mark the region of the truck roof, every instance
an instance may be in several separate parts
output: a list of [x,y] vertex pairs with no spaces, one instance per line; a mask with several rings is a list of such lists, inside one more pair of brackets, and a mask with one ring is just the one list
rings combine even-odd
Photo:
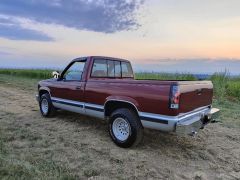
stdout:
[[118,58],[105,56],[87,56],[83,57],[79,57],[72,60],[73,61],[77,61],[84,60],[90,58],[99,58],[106,59],[115,60],[129,62],[130,64],[130,61],[125,59]]

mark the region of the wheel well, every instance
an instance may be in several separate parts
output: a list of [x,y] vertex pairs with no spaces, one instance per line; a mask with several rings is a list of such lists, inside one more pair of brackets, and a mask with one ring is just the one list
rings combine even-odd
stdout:
[[51,94],[46,90],[40,90],[39,93],[39,97],[40,97],[44,94]]
[[116,101],[108,101],[105,105],[104,110],[105,108],[105,117],[110,117],[110,116],[112,113],[113,112],[117,109],[122,108],[126,108],[130,109],[134,112],[135,112],[137,116],[139,116],[137,108],[132,104],[128,102]]

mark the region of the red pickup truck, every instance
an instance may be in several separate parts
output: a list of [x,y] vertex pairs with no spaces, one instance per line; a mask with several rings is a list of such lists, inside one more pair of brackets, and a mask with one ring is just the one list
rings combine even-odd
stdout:
[[91,56],[74,59],[57,78],[40,81],[38,84],[38,90],[37,99],[39,103],[41,114],[45,117],[50,117],[59,109],[75,112],[85,115],[107,120],[109,125],[109,132],[112,139],[119,147],[128,147],[138,144],[142,138],[144,128],[154,129],[169,132],[175,132],[178,134],[186,134],[193,135],[206,125],[219,110],[215,108],[212,108],[213,86],[211,81],[168,81],[146,80],[134,80],[134,76],[131,64],[126,60],[114,58],[98,56]]

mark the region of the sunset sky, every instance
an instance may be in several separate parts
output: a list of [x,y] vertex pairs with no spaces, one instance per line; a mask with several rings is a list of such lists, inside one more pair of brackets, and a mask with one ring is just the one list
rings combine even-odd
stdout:
[[227,69],[233,74],[240,74],[240,0],[139,0],[28,0],[1,0],[0,5],[0,67],[57,68],[63,68],[72,59],[79,56],[96,55],[110,56],[124,58],[131,60],[135,70],[140,71],[188,72],[199,73],[210,73]]

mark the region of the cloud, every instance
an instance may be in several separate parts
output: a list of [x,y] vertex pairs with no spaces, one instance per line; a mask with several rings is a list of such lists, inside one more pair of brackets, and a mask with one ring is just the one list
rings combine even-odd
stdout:
[[51,1],[45,0],[33,0],[29,1],[23,0],[1,0],[0,7],[0,12],[4,14],[17,16],[35,21],[42,23],[50,23],[63,25],[69,27],[75,28],[81,30],[89,30],[98,32],[111,33],[123,30],[127,30],[137,28],[139,25],[136,19],[135,14],[139,7],[143,4],[145,0],[55,0]]
[[0,36],[8,39],[15,40],[27,40],[46,41],[53,41],[53,38],[50,37],[43,33],[39,31],[34,30],[25,28],[21,26],[21,23],[16,19],[4,16],[0,16]]

